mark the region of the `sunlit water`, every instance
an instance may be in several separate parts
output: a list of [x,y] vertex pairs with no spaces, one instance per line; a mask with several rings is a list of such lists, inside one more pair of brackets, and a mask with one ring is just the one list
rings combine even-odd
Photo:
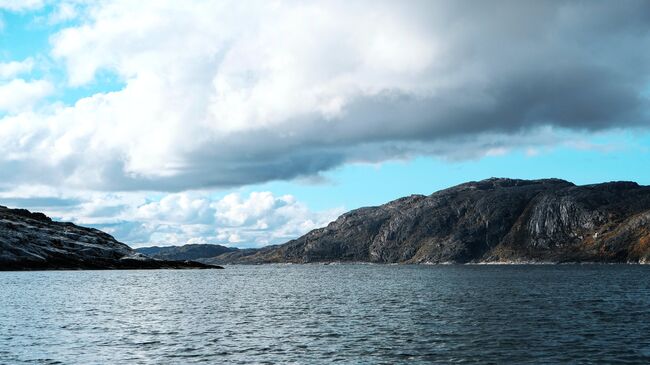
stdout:
[[354,364],[395,363],[650,363],[650,266],[600,265],[484,266],[272,265],[264,266],[229,266],[226,270],[154,271],[0,272],[0,364],[44,363],[50,364],[329,363],[335,361]]

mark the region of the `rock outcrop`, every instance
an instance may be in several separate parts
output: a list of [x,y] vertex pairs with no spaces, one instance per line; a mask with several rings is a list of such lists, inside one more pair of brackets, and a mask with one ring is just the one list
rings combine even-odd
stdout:
[[428,196],[414,195],[396,200],[380,206],[356,209],[341,216],[326,227],[314,230],[299,238],[282,245],[255,250],[243,250],[227,253],[207,261],[214,263],[329,262],[333,261],[391,263],[448,263],[520,262],[650,262],[650,187],[630,182],[617,182],[580,186],[559,179],[523,180],[494,178],[477,182],[471,182],[437,192]]
[[147,269],[170,268],[219,268],[192,261],[174,261],[154,259],[136,252],[126,245],[117,241],[110,235],[95,229],[82,227],[69,223],[55,222],[41,213],[33,213],[23,209],[10,209],[0,205],[0,270],[72,269]]

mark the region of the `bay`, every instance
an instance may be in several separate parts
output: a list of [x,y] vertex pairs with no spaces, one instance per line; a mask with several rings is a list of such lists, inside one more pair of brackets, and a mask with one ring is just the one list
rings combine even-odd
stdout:
[[0,272],[0,364],[96,364],[291,363],[295,364],[330,363],[372,364],[419,363],[504,364],[575,363],[640,364],[650,363],[650,265],[447,265],[431,266],[387,265],[285,265],[229,266],[224,270],[82,271]]

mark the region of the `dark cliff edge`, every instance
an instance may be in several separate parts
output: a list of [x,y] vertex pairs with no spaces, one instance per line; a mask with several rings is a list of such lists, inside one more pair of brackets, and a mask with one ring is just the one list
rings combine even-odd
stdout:
[[156,269],[223,268],[218,266],[191,261],[158,260],[138,253],[126,245],[115,240],[111,235],[95,229],[82,227],[69,223],[56,222],[41,213],[33,213],[23,209],[11,209],[0,205],[0,270],[27,270],[80,269]]
[[201,262],[226,264],[341,262],[404,263],[424,264],[449,263],[539,263],[592,262],[615,263],[650,263],[650,187],[630,182],[617,182],[580,186],[559,179],[525,180],[494,178],[481,181],[466,183],[425,196],[417,195],[402,198],[380,206],[361,208],[346,213],[325,227],[314,230],[299,238],[278,246],[271,246],[255,250],[237,250]]

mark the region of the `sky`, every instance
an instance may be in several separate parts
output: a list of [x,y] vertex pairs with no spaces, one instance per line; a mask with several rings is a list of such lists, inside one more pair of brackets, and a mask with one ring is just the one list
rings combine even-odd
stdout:
[[601,2],[589,1],[262,1],[0,0],[0,204],[44,212],[56,219],[99,228],[133,247],[209,243],[238,247],[257,247],[285,242],[324,225],[349,209],[380,204],[411,194],[428,194],[460,183],[492,177],[526,178],[562,178],[582,185],[623,179],[650,185],[650,4],[646,1]]

